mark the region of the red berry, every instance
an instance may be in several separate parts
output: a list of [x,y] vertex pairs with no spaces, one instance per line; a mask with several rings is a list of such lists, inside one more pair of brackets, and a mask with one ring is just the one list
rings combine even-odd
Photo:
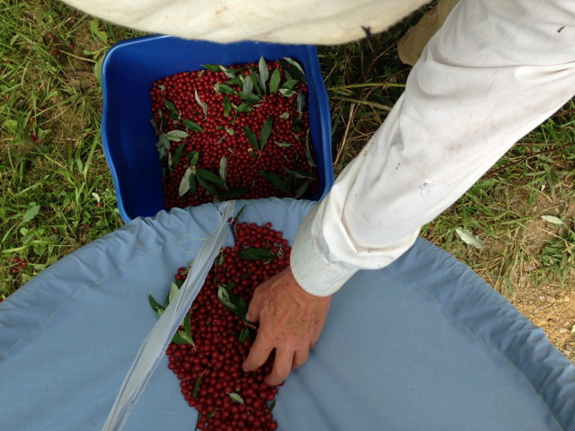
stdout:
[[[268,430],[277,428],[266,402],[276,399],[277,388],[266,385],[263,381],[264,375],[271,370],[273,358],[269,359],[261,370],[254,373],[244,373],[240,366],[248,355],[251,344],[249,337],[240,343],[240,334],[247,329],[246,323],[226,309],[218,297],[219,286],[230,281],[234,282],[233,293],[249,304],[255,286],[284,268],[283,259],[248,261],[240,257],[240,252],[251,244],[259,244],[266,248],[265,238],[269,233],[266,227],[243,223],[237,224],[235,235],[236,246],[223,249],[224,265],[214,265],[193,305],[191,333],[195,346],[170,344],[166,351],[169,358],[168,368],[174,372],[180,381],[180,390],[187,403],[199,412],[200,418],[197,429],[216,430]],[[185,269],[180,268],[175,275],[176,279],[184,276]],[[282,241],[282,237],[274,234],[273,238]],[[289,253],[289,247],[285,247],[285,252]],[[179,330],[184,330],[182,325]]]

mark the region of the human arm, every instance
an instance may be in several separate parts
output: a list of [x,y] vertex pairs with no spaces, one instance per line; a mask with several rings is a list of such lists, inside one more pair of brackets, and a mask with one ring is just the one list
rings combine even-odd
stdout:
[[[450,16],[442,29],[430,42],[410,75],[404,94],[364,150],[343,172],[324,201],[306,218],[295,240],[291,256],[291,266],[295,280],[308,293],[318,296],[328,296],[334,293],[359,269],[384,267],[395,260],[413,244],[421,227],[451,205],[519,139],[547,118],[575,93],[575,6],[574,2],[518,1],[489,1],[463,1]],[[275,302],[275,297],[262,293],[266,301]],[[291,314],[296,323],[299,316]]]
[[403,95],[365,148],[340,175],[328,196],[304,222],[293,246],[291,261],[294,277],[304,289],[315,295],[332,295],[356,270],[382,268],[395,260],[413,244],[421,227],[450,206],[468,189],[519,139],[546,119],[575,94],[575,4],[570,1],[511,0],[503,3],[495,0],[471,1],[463,0],[455,9],[439,32],[432,38],[410,75]]

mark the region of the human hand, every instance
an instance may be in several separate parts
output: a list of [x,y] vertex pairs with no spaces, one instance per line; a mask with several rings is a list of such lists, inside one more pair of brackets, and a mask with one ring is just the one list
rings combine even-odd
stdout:
[[307,360],[310,350],[316,343],[322,330],[329,308],[331,298],[314,296],[302,289],[295,279],[289,267],[283,271],[269,279],[256,288],[248,309],[248,320],[260,323],[258,334],[243,365],[244,371],[253,371],[263,365],[273,350],[276,349],[273,369],[264,381],[269,385],[277,385],[283,382],[288,376],[292,369],[298,368]]

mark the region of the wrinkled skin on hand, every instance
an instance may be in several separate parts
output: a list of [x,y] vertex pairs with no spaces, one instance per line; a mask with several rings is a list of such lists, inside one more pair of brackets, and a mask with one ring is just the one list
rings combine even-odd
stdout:
[[274,366],[270,374],[266,377],[265,382],[270,385],[277,385],[281,383],[287,378],[291,371],[305,363],[309,355],[309,351],[316,343],[322,330],[329,308],[331,298],[314,296],[302,289],[295,279],[289,267],[283,271],[269,279],[256,288],[248,310],[248,319],[253,322],[259,322],[259,329],[257,337],[243,365],[244,371],[252,371],[262,366],[275,348]]

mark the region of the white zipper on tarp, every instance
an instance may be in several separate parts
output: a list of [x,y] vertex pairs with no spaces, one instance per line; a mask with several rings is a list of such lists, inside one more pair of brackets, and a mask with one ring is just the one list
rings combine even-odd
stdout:
[[200,290],[207,275],[228,234],[227,228],[228,220],[232,217],[235,206],[235,201],[230,201],[222,204],[219,208],[221,220],[217,228],[202,245],[186,279],[175,298],[170,303],[152,329],[140,348],[126,376],[102,430],[103,431],[121,431],[132,409],[143,392],[153,373],[164,354],[173,336],[179,327]]

